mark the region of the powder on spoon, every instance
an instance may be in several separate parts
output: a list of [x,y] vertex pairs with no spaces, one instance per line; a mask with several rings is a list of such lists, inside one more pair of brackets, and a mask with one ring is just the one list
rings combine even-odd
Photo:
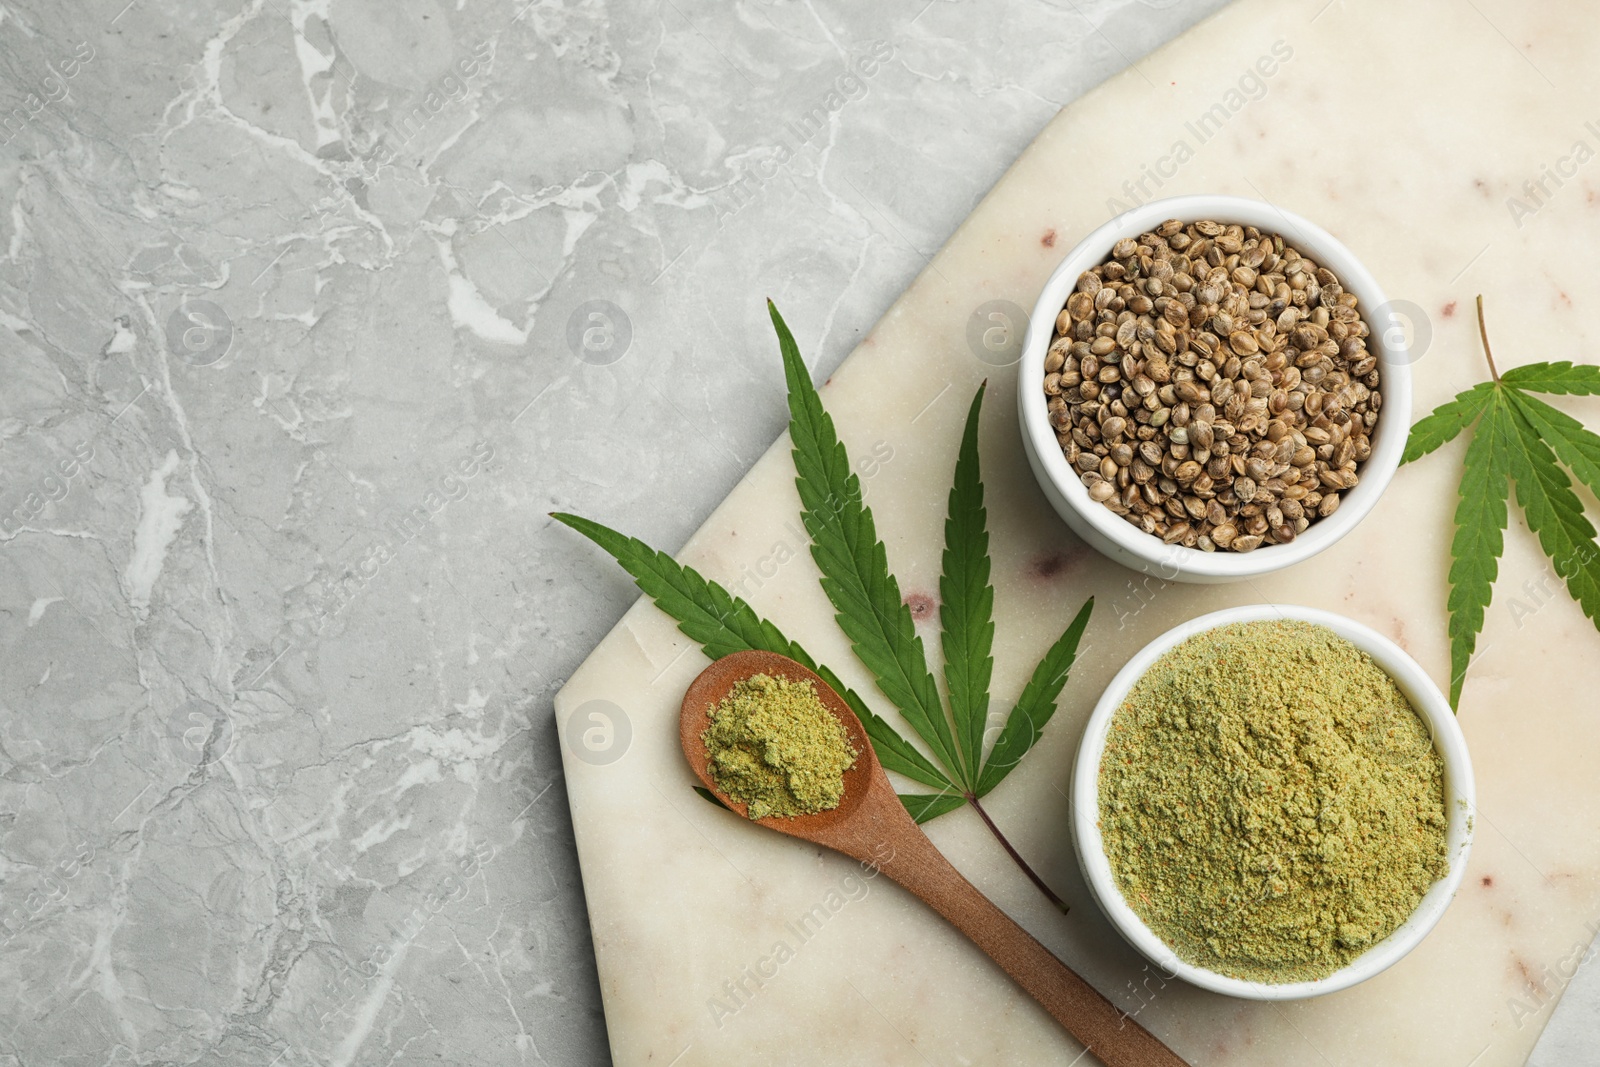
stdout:
[[731,798],[747,805],[750,819],[818,813],[839,807],[844,792],[843,771],[854,764],[857,754],[842,724],[823,704],[811,682],[757,674],[737,682],[719,704],[710,710],[710,725],[701,735],[710,756],[709,770],[718,787]]
[[1286,620],[1231,624],[1197,635],[1168,652],[1138,681],[1112,721],[1101,768],[1098,806],[1105,850],[1119,889],[1135,913],[1183,959],[1227,976],[1279,984],[1327,977],[1394,931],[1412,913],[1431,884],[1448,871],[1443,766],[1426,726],[1388,674],[1363,652],[1324,626]]

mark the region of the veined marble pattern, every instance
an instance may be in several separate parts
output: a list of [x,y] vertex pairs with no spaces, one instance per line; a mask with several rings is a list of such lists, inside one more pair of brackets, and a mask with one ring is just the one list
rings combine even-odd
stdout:
[[762,296],[778,298],[814,360],[831,367],[859,340],[1059,107],[1221,4],[1077,0],[991,7],[952,0],[876,5],[770,0],[644,4],[505,0],[21,0],[0,5],[0,1064],[604,1063],[607,1043],[551,708],[553,693],[635,597],[625,578],[545,517],[556,506],[595,515],[668,548],[682,544],[782,428]]

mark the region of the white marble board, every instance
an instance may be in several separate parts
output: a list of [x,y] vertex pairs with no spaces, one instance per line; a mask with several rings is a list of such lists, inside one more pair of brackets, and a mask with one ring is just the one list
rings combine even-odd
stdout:
[[[1015,369],[984,363],[965,340],[969,316],[990,299],[1029,306],[1061,253],[1121,206],[1157,195],[1215,191],[1263,198],[1318,221],[1350,246],[1431,337],[1415,371],[1419,414],[1484,375],[1471,302],[1485,292],[1500,364],[1595,357],[1600,269],[1584,251],[1600,225],[1599,94],[1600,25],[1570,4],[1531,8],[1491,0],[1238,2],[1059,113],[831,380],[822,393],[858,465],[904,593],[925,611],[924,638],[934,644],[943,505],[966,401],[983,378],[992,384],[981,436],[997,585],[996,704],[1015,695],[1043,649],[1090,593],[1099,607],[1055,721],[1021,767],[993,797],[994,816],[1074,909],[1056,915],[967,810],[930,824],[932,839],[995,901],[1196,1065],[1311,1063],[1496,1067],[1524,1062],[1600,912],[1600,782],[1588,771],[1600,746],[1600,636],[1554,582],[1533,538],[1514,516],[1494,601],[1459,711],[1477,770],[1479,828],[1467,880],[1440,927],[1399,966],[1345,993],[1284,1006],[1236,1001],[1172,983],[1135,996],[1143,965],[1094,909],[1071,858],[1065,790],[1079,731],[1102,686],[1135,648],[1179,621],[1222,606],[1273,599],[1335,609],[1392,636],[1446,683],[1445,575],[1462,442],[1401,473],[1361,529],[1321,557],[1281,575],[1224,587],[1162,586],[1111,564],[1079,544],[1047,507],[1024,465],[1011,403]],[[705,658],[658,609],[641,601],[600,645],[557,699],[566,771],[613,1052],[619,1064],[830,1063],[1066,1063],[1080,1048],[979,953],[904,892],[861,877],[853,864],[743,823],[697,799],[677,745],[676,707]],[[681,551],[681,560],[732,586],[863,692],[876,694],[838,634],[799,532],[787,439],[780,439]],[[577,738],[597,708],[627,722],[602,761]],[[746,999],[725,987],[770,957],[779,940],[795,952]],[[801,943],[788,924],[817,904],[832,905],[827,922]],[[1593,426],[1600,406],[1578,399],[1563,405]],[[803,343],[817,324],[791,322]]]

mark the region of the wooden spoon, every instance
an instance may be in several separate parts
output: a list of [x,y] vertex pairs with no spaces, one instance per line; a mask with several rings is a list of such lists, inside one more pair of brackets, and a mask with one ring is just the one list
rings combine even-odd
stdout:
[[724,794],[709,773],[709,758],[702,736],[710,721],[709,713],[738,681],[759,674],[811,682],[824,705],[840,720],[859,755],[854,765],[844,772],[844,798],[837,809],[817,814],[754,820],[760,825],[803,840],[820,844],[871,865],[925,902],[969,938],[1108,1067],[1187,1067],[1186,1063],[1157,1038],[1116,1007],[971,885],[942,855],[912,819],[891,786],[856,715],[832,688],[802,664],[772,652],[746,651],[725,656],[708,666],[687,689],[680,714],[681,744],[694,773],[723,804],[744,817],[747,807]]

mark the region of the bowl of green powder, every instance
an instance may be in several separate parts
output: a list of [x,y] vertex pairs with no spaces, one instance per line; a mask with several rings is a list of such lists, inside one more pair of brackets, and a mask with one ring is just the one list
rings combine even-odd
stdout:
[[1289,605],[1262,604],[1210,613],[1173,629],[1142,649],[1113,679],[1090,717],[1076,758],[1071,791],[1074,844],[1088,884],[1100,908],[1129,942],[1162,970],[1208,990],[1255,1000],[1299,999],[1344,989],[1383,971],[1419,944],[1443,914],[1463,878],[1473,831],[1474,785],[1466,743],[1448,703],[1421,667],[1395,643],[1366,627],[1330,612]]

